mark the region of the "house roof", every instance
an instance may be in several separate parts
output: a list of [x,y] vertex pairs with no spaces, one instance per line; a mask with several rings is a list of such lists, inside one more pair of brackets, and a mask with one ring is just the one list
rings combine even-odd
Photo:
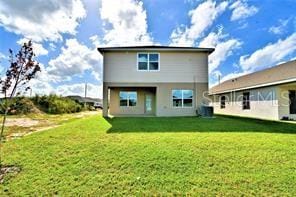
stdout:
[[134,46],[116,47],[105,47],[97,48],[100,53],[103,54],[104,52],[113,51],[138,51],[139,49],[147,51],[156,51],[154,50],[161,51],[178,51],[199,52],[206,52],[210,54],[211,53],[216,49],[212,48],[206,48],[190,47],[186,47],[168,46],[164,46],[150,45],[148,46]]
[[294,82],[296,81],[296,60],[292,60],[294,61],[287,62],[270,68],[249,74],[239,77],[231,79],[221,83],[221,84],[215,86],[210,89],[210,95],[217,94],[225,93],[229,92],[256,88],[268,86]]
[[97,102],[101,103],[102,101],[103,100],[99,98],[83,97],[76,95],[68,95],[70,96],[65,96],[71,99],[75,100],[81,103],[86,102],[92,103],[93,102]]

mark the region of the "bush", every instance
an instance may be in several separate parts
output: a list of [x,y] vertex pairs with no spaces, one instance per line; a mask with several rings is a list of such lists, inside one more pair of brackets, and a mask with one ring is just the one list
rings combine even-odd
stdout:
[[38,95],[32,98],[32,99],[35,104],[43,111],[47,112],[48,113],[55,114],[70,113],[79,112],[82,110],[82,106],[76,102],[68,98],[63,97],[55,95],[43,96],[38,96]]
[[[7,100],[9,107],[8,114],[12,115],[21,114],[25,114],[32,113],[38,111],[34,105],[34,104],[29,98],[23,97],[16,97],[8,101]],[[4,114],[5,111],[4,106],[6,105],[4,100],[3,99],[1,105],[0,109],[0,113],[3,114]]]
[[44,112],[52,114],[73,113],[82,111],[83,107],[82,105],[69,98],[67,98],[55,95],[44,96],[40,96],[36,95],[36,96],[32,98],[22,97],[16,97],[8,101],[1,100],[0,111],[1,114],[4,114],[5,111],[4,106],[6,105],[5,102],[8,102],[9,108],[8,114],[11,115],[21,114],[36,113],[40,113],[40,110]]

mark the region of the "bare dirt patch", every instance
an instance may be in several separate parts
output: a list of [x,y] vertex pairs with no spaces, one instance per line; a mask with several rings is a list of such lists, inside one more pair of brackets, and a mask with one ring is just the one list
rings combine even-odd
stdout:
[[12,174],[14,175],[20,172],[21,170],[21,168],[16,166],[12,166],[11,164],[11,166],[7,165],[8,166],[3,165],[0,169],[0,183],[1,185],[4,181],[5,176],[9,175],[7,174]]
[[64,123],[66,121],[73,119],[78,119],[89,116],[101,114],[101,111],[85,111],[83,112],[70,114],[52,115],[41,114],[36,116],[23,117],[15,117],[7,118],[7,122],[6,126],[7,130],[6,135],[5,133],[6,140],[10,140],[20,138],[24,136],[29,135],[33,133],[42,131],[57,127]]
[[10,127],[11,126],[15,126],[30,127],[34,126],[39,124],[40,121],[39,120],[35,120],[28,118],[17,118],[9,119],[9,117],[6,121],[6,126]]

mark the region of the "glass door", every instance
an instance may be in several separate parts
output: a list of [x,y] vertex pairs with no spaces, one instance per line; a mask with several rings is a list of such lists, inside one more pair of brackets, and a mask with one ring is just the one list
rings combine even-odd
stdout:
[[145,113],[149,114],[152,113],[152,95],[147,94],[146,96],[145,94]]

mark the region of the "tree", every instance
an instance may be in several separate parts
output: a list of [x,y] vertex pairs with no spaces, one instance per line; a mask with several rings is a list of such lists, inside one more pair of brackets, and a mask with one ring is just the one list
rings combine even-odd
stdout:
[[20,94],[20,91],[26,91],[30,89],[28,82],[36,76],[37,72],[41,71],[40,68],[39,63],[34,60],[35,55],[33,51],[33,46],[31,41],[28,41],[28,43],[24,43],[21,47],[18,53],[16,54],[9,48],[9,59],[10,65],[7,70],[4,78],[0,80],[0,89],[5,98],[2,99],[2,103],[4,106],[4,112],[1,130],[0,137],[0,168],[2,165],[2,159],[1,155],[3,136],[4,129],[7,115],[12,98]]

